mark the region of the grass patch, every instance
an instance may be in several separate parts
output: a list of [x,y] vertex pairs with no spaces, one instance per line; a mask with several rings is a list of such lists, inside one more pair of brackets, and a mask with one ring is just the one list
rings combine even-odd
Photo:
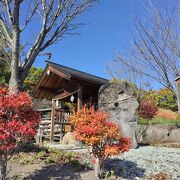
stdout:
[[30,152],[20,152],[13,156],[12,161],[13,162],[18,163],[22,165],[33,164],[37,162],[42,160],[46,163],[48,164],[53,163],[68,163],[70,162],[78,159],[78,155],[74,153],[70,152],[66,152],[61,150],[51,149],[45,149],[47,150],[41,149],[43,150],[39,151],[38,152],[32,149],[32,151]]
[[[152,118],[154,119],[150,120],[152,125],[154,124],[167,125],[173,125],[180,124],[180,119],[172,120],[173,119],[168,119],[156,117],[157,118]],[[140,118],[139,119],[138,124],[149,125],[149,120],[148,119]]]
[[77,154],[72,152],[67,152],[60,150],[54,149],[50,149],[49,152],[48,156],[45,160],[45,161],[47,164],[52,163],[68,163],[72,161],[77,160],[78,158]]
[[39,162],[43,162],[47,164],[67,164],[71,166],[76,170],[74,171],[78,171],[87,169],[91,167],[90,161],[90,157],[83,153],[78,153],[67,151],[56,149],[50,148],[46,148],[38,146],[34,144],[28,143],[30,144],[27,144],[16,154],[12,157],[11,162],[16,164],[17,163],[23,165],[35,164]]

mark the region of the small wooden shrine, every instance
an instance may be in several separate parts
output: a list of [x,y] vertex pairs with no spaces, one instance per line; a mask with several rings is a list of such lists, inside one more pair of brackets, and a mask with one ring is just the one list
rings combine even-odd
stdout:
[[47,65],[37,85],[34,90],[33,94],[34,98],[52,100],[52,107],[47,109],[39,109],[42,115],[42,116],[38,132],[38,135],[44,138],[50,139],[50,142],[54,142],[54,140],[62,141],[64,134],[69,131],[72,131],[72,127],[68,120],[68,116],[74,111],[80,110],[84,106],[90,107],[91,106],[97,107],[98,97],[98,91],[100,87],[108,82],[108,80],[103,78],[98,77],[81,71],[64,66],[48,61],[46,61]]

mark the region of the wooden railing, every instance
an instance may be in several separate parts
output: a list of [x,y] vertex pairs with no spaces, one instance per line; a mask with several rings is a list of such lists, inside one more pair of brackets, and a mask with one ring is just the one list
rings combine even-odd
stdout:
[[68,117],[70,114],[70,112],[67,108],[67,110],[59,108],[55,108],[53,130],[52,134],[51,132],[52,120],[51,116],[52,114],[52,108],[49,108],[45,109],[41,109],[37,110],[41,113],[41,119],[39,125],[37,136],[37,142],[42,144],[43,140],[47,140],[52,141],[52,137],[53,139],[53,141],[59,141],[61,144],[64,135],[65,135],[66,132],[70,132],[72,130],[72,126],[71,125],[68,121]]

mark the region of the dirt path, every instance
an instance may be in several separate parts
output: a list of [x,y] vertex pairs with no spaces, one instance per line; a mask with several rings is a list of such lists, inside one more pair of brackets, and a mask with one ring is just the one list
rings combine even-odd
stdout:
[[12,171],[11,169],[10,178],[8,179],[21,180],[49,180],[53,179],[60,180],[98,180],[94,175],[94,171],[93,170],[89,170],[85,171],[77,172],[76,169],[67,164],[67,165],[56,164],[46,165],[46,164],[42,162],[38,162],[40,163],[27,165],[11,164]]

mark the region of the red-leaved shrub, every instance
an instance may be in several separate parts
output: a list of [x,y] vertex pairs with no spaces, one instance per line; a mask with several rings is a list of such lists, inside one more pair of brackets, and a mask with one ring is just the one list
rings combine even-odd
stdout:
[[32,100],[28,93],[22,92],[15,94],[11,93],[5,86],[4,88],[0,88],[0,161],[1,179],[5,179],[6,173],[6,171],[7,161],[14,151],[22,144],[28,142],[28,140],[34,136],[36,132],[36,128],[38,124],[40,117],[39,113],[33,109],[32,104]]
[[150,99],[148,100],[142,100],[139,105],[138,112],[138,113],[141,118],[150,119],[154,118],[154,117],[157,113],[158,112],[158,108],[155,103],[151,100]]

